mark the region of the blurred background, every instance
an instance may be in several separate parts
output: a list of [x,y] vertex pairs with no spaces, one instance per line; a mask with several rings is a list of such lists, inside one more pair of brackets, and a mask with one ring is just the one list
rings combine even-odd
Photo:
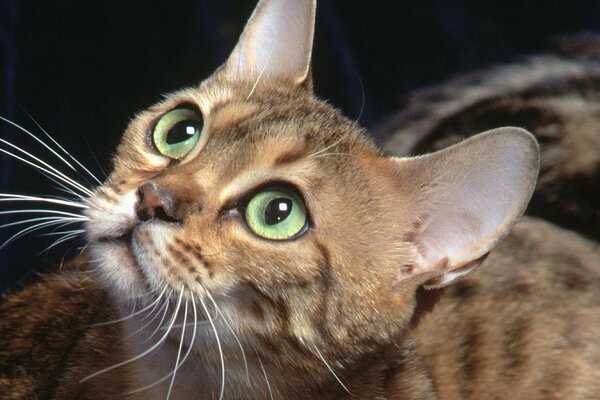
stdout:
[[[160,99],[161,95],[200,82],[226,59],[255,4],[254,0],[102,1],[0,0],[0,115],[43,137],[38,123],[101,179],[109,168],[111,154],[129,120],[135,113]],[[319,0],[314,55],[315,92],[369,128],[375,128],[382,119],[402,107],[404,98],[410,91],[440,82],[457,74],[516,59],[521,55],[544,51],[559,34],[600,31],[600,0],[494,0],[401,0],[377,1]],[[32,235],[18,240],[0,250],[0,291],[32,279],[32,271],[48,268],[75,254],[83,243],[74,240],[44,251],[57,237]],[[0,193],[59,194],[52,184],[26,166],[0,154]],[[0,125],[0,137],[41,155],[48,154],[43,148],[3,121]],[[2,243],[20,230],[0,229]],[[0,224],[13,223],[15,219],[0,215]],[[0,203],[0,211],[9,209],[6,203]]]

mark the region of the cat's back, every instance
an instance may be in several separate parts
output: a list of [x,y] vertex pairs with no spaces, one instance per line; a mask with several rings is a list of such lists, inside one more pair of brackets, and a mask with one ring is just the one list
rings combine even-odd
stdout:
[[600,398],[600,345],[600,295],[600,246],[573,233],[536,219],[524,218],[515,227],[510,235],[495,249],[477,272],[448,288],[432,312],[424,316],[413,333],[413,337],[430,370],[441,399],[507,399],[587,399]]

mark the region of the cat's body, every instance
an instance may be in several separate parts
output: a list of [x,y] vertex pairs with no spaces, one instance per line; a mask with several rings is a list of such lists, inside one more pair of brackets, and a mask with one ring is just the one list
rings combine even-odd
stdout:
[[599,270],[600,246],[595,242],[583,239],[574,233],[533,218],[524,218],[515,227],[512,232],[491,254],[479,271],[449,287],[431,313],[423,317],[411,335],[434,380],[441,399],[600,399],[600,386],[598,366],[600,362],[600,347],[597,342],[600,335],[600,274]]
[[[273,397],[291,399],[301,398],[322,399],[355,398],[366,399],[505,399],[592,399],[600,396],[600,381],[598,377],[600,322],[599,306],[600,274],[597,263],[600,253],[598,244],[539,220],[525,218],[487,259],[482,269],[447,289],[433,310],[423,315],[412,334],[386,346],[362,362],[347,376],[340,377],[355,397],[349,396],[333,377],[321,388],[304,392],[298,397],[288,394]],[[91,399],[114,399],[136,383],[134,368],[116,370],[83,383],[78,380],[100,369],[130,357],[121,342],[121,327],[92,325],[117,318],[117,310],[97,283],[74,264],[69,264],[60,275],[49,276],[4,300],[0,322],[0,341],[5,345],[0,351],[0,361],[21,367],[4,370],[0,382],[0,392],[12,394],[5,398]],[[252,386],[238,385],[238,393],[230,393],[224,398],[247,399],[269,398],[267,383],[261,369],[252,371]],[[196,398],[212,398],[220,383],[218,378],[209,380],[210,389],[190,396],[173,396],[177,399]],[[292,379],[287,371],[269,370],[267,375],[274,391],[278,382]],[[242,359],[236,365],[228,364],[228,374],[236,372],[243,383],[246,379]],[[148,392],[140,393],[140,399],[152,399]],[[164,398],[164,386],[156,398]],[[193,379],[198,385],[203,379]],[[51,310],[59,304],[60,310]]]
[[[527,205],[537,178],[539,158],[535,138],[520,128],[502,128],[489,131],[440,152],[414,158],[385,158],[356,124],[311,94],[310,59],[315,10],[314,0],[261,0],[229,60],[200,86],[175,93],[137,116],[126,130],[109,179],[92,193],[82,203],[88,245],[80,259],[19,292],[9,294],[0,305],[0,394],[6,398],[93,399],[313,399],[560,398],[600,398],[597,375],[598,348],[592,340],[600,334],[597,318],[598,245],[542,222],[526,219],[486,260],[486,256],[508,233]],[[435,304],[440,289],[467,275]],[[472,272],[483,262],[485,272]]]

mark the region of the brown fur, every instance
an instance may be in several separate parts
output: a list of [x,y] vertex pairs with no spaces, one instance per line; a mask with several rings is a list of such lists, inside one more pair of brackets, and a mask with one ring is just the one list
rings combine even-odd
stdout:
[[527,218],[515,226],[510,236],[493,251],[481,270],[450,287],[432,312],[424,316],[421,322],[411,335],[430,370],[440,399],[502,399],[506,398],[527,399],[591,399],[600,397],[599,371],[600,351],[597,340],[600,335],[600,300],[597,295],[600,289],[600,246],[571,232],[559,229],[549,223]]
[[[357,363],[358,368],[344,379],[355,398],[420,399],[490,398],[547,399],[590,399],[600,394],[596,370],[600,357],[597,339],[600,335],[597,294],[600,287],[598,265],[600,246],[571,233],[534,219],[527,219],[516,226],[511,234],[493,253],[479,272],[450,287],[432,312],[426,314],[411,335]],[[114,325],[95,327],[90,325],[116,318],[116,312],[93,278],[86,272],[68,265],[61,274],[45,277],[41,282],[5,298],[1,308],[0,339],[4,345],[0,354],[0,389],[12,399],[46,398],[65,399],[85,399],[120,398],[128,380],[121,370],[82,384],[77,383],[79,379],[126,356],[118,347],[119,327]],[[345,393],[332,382],[329,390],[319,389],[319,399],[342,398]]]
[[116,310],[103,290],[99,288],[90,273],[70,262],[60,274],[43,277],[41,281],[26,288],[17,293],[10,293],[4,297],[0,309],[0,392],[2,399],[94,399],[115,399],[123,393],[129,383],[124,372],[115,371],[93,382],[80,384],[78,380],[102,367],[116,363],[125,353],[120,345],[121,333],[118,325],[92,326],[99,321],[106,321],[118,318]]
[[[201,86],[180,91],[138,115],[126,130],[108,180],[88,200],[86,229],[87,251],[80,261],[17,293],[8,294],[0,306],[0,389],[11,398],[93,398],[176,399],[219,398],[222,382],[226,399],[423,399],[502,396],[508,391],[540,399],[577,390],[598,394],[593,367],[598,359],[591,341],[599,324],[585,325],[584,318],[594,318],[598,246],[542,222],[526,221],[484,262],[486,273],[473,273],[436,304],[438,292],[426,292],[424,288],[444,286],[472,271],[509,231],[531,197],[538,167],[537,144],[527,132],[513,128],[493,130],[438,153],[413,159],[384,157],[359,127],[310,92],[309,65],[315,2],[294,0],[262,0],[229,61]],[[286,241],[267,240],[252,232],[242,215],[244,200],[261,188],[284,183],[297,189],[308,210],[310,227],[303,235]],[[148,138],[158,118],[182,104],[200,109],[204,119],[203,135],[189,154],[177,161],[160,154]],[[284,25],[276,42],[263,38],[263,23],[277,24],[291,7],[303,24]],[[522,369],[550,365],[549,356],[562,357],[547,370],[556,373],[553,382],[520,378]],[[168,390],[175,364],[189,350],[190,358],[178,369],[172,393]],[[578,374],[561,373],[559,365],[577,366]],[[262,46],[268,46],[270,64],[261,64]],[[487,357],[487,347],[504,352],[507,356]],[[138,358],[162,337],[161,348]],[[128,392],[159,382],[141,393]],[[578,329],[562,323],[568,317]]]

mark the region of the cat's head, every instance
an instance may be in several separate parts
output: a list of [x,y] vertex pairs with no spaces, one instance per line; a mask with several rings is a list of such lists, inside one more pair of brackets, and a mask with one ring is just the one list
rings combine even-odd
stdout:
[[406,331],[415,305],[415,292],[421,285],[444,285],[471,271],[509,230],[526,206],[537,178],[538,155],[536,142],[528,132],[515,128],[503,128],[484,133],[438,153],[412,158],[383,157],[358,125],[312,94],[310,66],[315,10],[315,0],[262,0],[257,7],[227,63],[200,85],[173,94],[140,114],[129,125],[116,155],[114,171],[92,198],[86,229],[91,257],[101,278],[118,301],[147,300],[160,295],[196,309],[202,319],[212,318],[225,338],[231,328],[244,343],[249,343],[273,363],[285,366],[293,361],[298,368],[325,373],[324,359],[335,361],[338,370]]

